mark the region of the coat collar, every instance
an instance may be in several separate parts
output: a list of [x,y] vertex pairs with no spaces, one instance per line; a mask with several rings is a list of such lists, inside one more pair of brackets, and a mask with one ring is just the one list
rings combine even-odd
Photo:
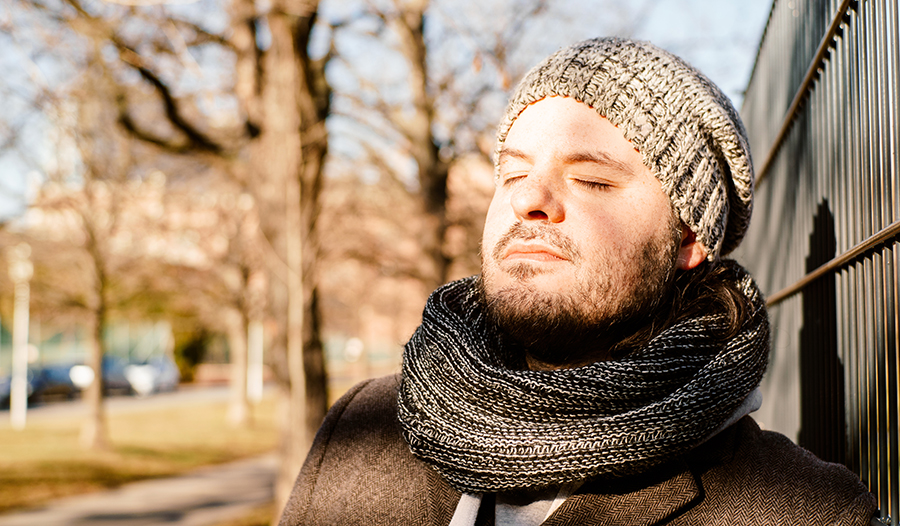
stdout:
[[668,522],[685,513],[701,503],[705,496],[701,475],[712,466],[728,462],[734,456],[740,436],[758,429],[750,417],[745,417],[684,456],[673,460],[639,476],[603,481],[587,482],[577,493],[571,497],[545,522],[543,526],[558,526],[566,524],[646,526]]
[[[544,522],[543,526],[558,526],[575,524],[597,526],[615,525],[648,526],[670,521],[701,503],[705,497],[701,474],[710,467],[729,460],[735,453],[738,435],[758,429],[750,417],[746,417],[688,454],[641,475],[632,477],[587,482],[572,496],[568,499]],[[429,505],[432,524],[449,524],[461,495],[444,481],[436,471],[429,470]],[[493,526],[493,514],[481,512],[476,522],[477,526]],[[487,499],[486,504],[493,505],[493,499]]]
[[654,475],[603,483],[598,482],[585,484],[579,492],[568,499],[560,507],[544,524],[548,526],[568,524],[577,524],[601,526],[625,525],[634,526],[648,526],[672,519],[682,514],[703,500],[703,488],[700,479],[684,461],[670,464],[664,471],[654,470]]
[[[643,476],[625,481],[619,480],[609,483],[589,483],[584,485],[577,494],[570,497],[544,522],[544,526],[557,526],[574,524],[603,526],[610,525],[648,526],[676,517],[703,500],[703,492],[699,477],[694,475],[685,462],[680,462],[663,472],[655,472],[658,480]],[[434,472],[429,477],[429,513],[434,524],[449,524],[461,495]],[[476,522],[478,526],[493,526],[493,514],[482,509]],[[493,506],[493,499],[486,499],[483,504]]]

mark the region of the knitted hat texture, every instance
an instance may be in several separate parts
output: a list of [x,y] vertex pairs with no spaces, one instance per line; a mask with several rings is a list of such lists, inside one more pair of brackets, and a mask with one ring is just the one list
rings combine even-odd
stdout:
[[585,41],[559,51],[533,68],[517,87],[498,130],[498,154],[514,121],[528,105],[550,96],[571,97],[591,107],[617,127],[641,154],[644,163],[661,183],[679,216],[708,250],[708,259],[714,260],[736,248],[745,234],[752,211],[754,176],[748,141],[739,115],[726,96],[707,77],[679,58],[649,43],[615,38],[600,38]]

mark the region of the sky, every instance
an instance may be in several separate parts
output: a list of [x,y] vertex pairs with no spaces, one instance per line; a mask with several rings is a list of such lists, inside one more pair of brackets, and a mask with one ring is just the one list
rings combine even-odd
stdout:
[[[771,6],[771,0],[636,0],[627,2],[604,0],[551,0],[548,4],[548,16],[527,27],[519,54],[510,59],[521,61],[526,68],[557,49],[582,39],[610,34],[648,40],[681,56],[705,73],[724,90],[739,108],[751,72],[756,52]],[[28,112],[27,105],[32,82],[65,82],[51,56],[32,62],[25,60],[30,51],[29,37],[20,35],[14,40],[5,30],[0,32],[0,123],[12,123],[20,145],[29,152],[37,152],[37,157],[49,156],[53,124],[41,115]],[[40,177],[21,157],[0,151],[0,222],[21,213],[27,198],[28,183]],[[489,27],[501,13],[492,13],[486,2],[466,0],[455,2],[433,0],[449,19],[457,15],[452,11],[467,2],[475,6],[458,16],[471,16],[472,10],[482,14],[478,20],[466,20],[467,25]],[[324,18],[338,17],[354,0],[322,0],[320,8]],[[4,3],[0,10],[0,23],[9,24],[12,19],[10,3]],[[0,125],[0,146],[9,130]],[[185,0],[179,0],[174,9],[185,9]]]
[[756,54],[772,4],[771,0],[733,0],[712,2],[696,0],[681,3],[692,5],[691,10],[679,9],[678,2],[661,2],[648,21],[647,25],[636,36],[647,39],[682,56],[703,72],[719,85],[739,108],[743,99],[743,93],[749,81]]
[[[580,39],[601,36],[602,28],[620,26],[634,33],[617,35],[649,41],[680,56],[705,73],[731,97],[736,106],[740,107],[759,44],[772,4],[772,0],[633,0],[629,2],[605,2],[601,0],[583,0],[579,2],[550,2],[571,19],[571,25],[556,47],[562,47]],[[602,7],[616,3],[629,5],[624,14],[606,14]]]

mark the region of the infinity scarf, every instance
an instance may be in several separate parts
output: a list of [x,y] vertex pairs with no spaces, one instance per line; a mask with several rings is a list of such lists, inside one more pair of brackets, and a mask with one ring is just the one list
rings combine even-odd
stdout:
[[597,477],[636,474],[696,447],[722,426],[760,382],[767,363],[769,334],[767,313],[759,290],[745,270],[732,262],[739,289],[750,299],[751,310],[738,335],[721,346],[711,336],[723,326],[723,314],[712,313],[678,322],[651,339],[644,347],[622,359],[595,363],[578,368],[549,371],[516,370],[504,366],[501,356],[512,351],[488,320],[477,297],[475,276],[447,284],[434,292],[426,304],[422,323],[404,349],[398,418],[412,453],[438,470],[451,486],[464,493],[484,493],[562,484]]

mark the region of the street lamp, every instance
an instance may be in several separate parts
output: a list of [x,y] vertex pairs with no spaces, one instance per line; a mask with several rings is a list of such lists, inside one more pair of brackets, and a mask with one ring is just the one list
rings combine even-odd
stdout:
[[7,257],[9,265],[9,275],[14,284],[13,343],[12,370],[10,401],[10,414],[11,424],[14,429],[20,430],[25,427],[27,407],[28,387],[28,340],[30,292],[29,283],[33,273],[33,265],[29,258],[31,254],[31,247],[24,242],[7,250]]
[[262,399],[263,393],[263,369],[264,365],[263,356],[264,335],[262,321],[255,320],[248,323],[248,359],[247,382],[247,397],[250,402],[257,405]]

